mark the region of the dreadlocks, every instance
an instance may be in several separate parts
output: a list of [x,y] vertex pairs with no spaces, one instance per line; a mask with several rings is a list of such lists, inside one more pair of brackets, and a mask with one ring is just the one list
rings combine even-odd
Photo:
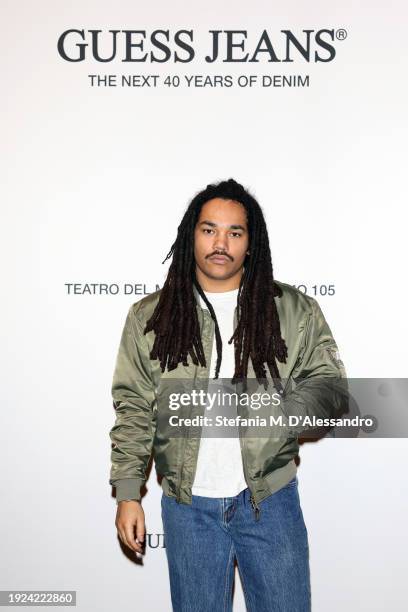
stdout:
[[195,365],[207,366],[201,338],[193,285],[207,305],[215,325],[217,356],[215,378],[218,378],[222,353],[222,342],[217,320],[213,308],[196,278],[194,251],[194,231],[202,206],[209,200],[215,198],[231,199],[240,202],[246,209],[249,236],[250,254],[246,258],[237,298],[237,325],[229,343],[234,342],[235,360],[235,371],[231,382],[246,381],[248,362],[250,356],[257,379],[266,379],[265,362],[278,389],[283,390],[276,361],[286,363],[287,347],[280,331],[280,323],[274,296],[282,295],[281,289],[274,282],[268,235],[262,211],[254,197],[232,178],[217,184],[210,184],[192,199],[178,228],[177,237],[163,263],[173,255],[172,261],[156,307],[143,332],[155,331],[155,339],[150,358],[160,360],[161,371],[175,369],[180,362],[188,367],[188,354]]

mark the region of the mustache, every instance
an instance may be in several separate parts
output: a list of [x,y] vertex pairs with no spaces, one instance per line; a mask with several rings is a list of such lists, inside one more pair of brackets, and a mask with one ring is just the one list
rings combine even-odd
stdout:
[[216,251],[215,251],[212,253],[205,257],[208,258],[210,258],[214,256],[215,255],[223,256],[230,259],[232,262],[233,260],[233,258],[228,254],[224,252]]

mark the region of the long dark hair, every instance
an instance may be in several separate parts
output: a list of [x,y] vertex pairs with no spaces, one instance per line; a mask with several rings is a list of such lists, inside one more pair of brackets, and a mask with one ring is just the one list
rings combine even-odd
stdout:
[[188,367],[187,354],[195,365],[206,366],[193,288],[193,284],[206,304],[215,323],[217,355],[215,378],[218,378],[222,354],[222,342],[214,310],[196,279],[194,251],[194,231],[203,205],[209,200],[215,198],[231,199],[240,203],[245,207],[248,225],[250,254],[246,257],[237,297],[238,315],[236,328],[229,342],[234,342],[235,354],[235,371],[231,382],[246,381],[249,356],[257,379],[266,380],[265,362],[278,389],[283,390],[276,360],[286,364],[287,347],[281,335],[279,317],[274,297],[282,294],[281,290],[274,280],[267,229],[261,208],[255,198],[240,184],[231,178],[216,184],[210,184],[192,199],[178,228],[177,237],[163,263],[173,255],[172,261],[156,307],[143,332],[155,331],[155,339],[150,358],[160,360],[161,372],[174,370],[180,362]]

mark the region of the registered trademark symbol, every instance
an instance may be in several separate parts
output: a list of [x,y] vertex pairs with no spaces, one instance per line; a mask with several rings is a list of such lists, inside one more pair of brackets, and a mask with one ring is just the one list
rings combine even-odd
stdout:
[[342,28],[336,30],[336,38],[339,40],[344,40],[347,38],[347,34],[348,35],[346,30]]

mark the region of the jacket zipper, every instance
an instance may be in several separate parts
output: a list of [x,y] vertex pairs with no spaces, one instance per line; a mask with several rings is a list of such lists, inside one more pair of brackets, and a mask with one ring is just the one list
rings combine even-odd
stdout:
[[[189,437],[190,427],[184,440],[183,449],[182,460],[181,465],[179,469],[179,480],[178,491],[176,499],[179,504],[182,496],[181,495],[182,473],[185,461],[185,453],[187,441]],[[209,363],[207,360],[207,375],[209,379],[211,373],[210,370],[211,360],[213,347],[214,333],[214,329],[213,331],[210,343],[210,348],[211,346],[210,352]],[[199,365],[195,366],[194,381],[194,386],[195,388]],[[192,411],[192,407],[191,407],[189,416],[191,417]],[[194,478],[195,474],[193,474],[193,482]],[[203,314],[203,319],[206,316]],[[204,326],[204,320],[203,322],[203,328]]]
[[253,493],[249,484],[249,480],[248,475],[244,450],[244,447],[240,428],[238,428],[241,451],[241,453],[243,464],[244,473],[248,488],[251,494],[250,497],[250,502],[254,512],[255,520],[259,520],[260,508],[256,501]]

